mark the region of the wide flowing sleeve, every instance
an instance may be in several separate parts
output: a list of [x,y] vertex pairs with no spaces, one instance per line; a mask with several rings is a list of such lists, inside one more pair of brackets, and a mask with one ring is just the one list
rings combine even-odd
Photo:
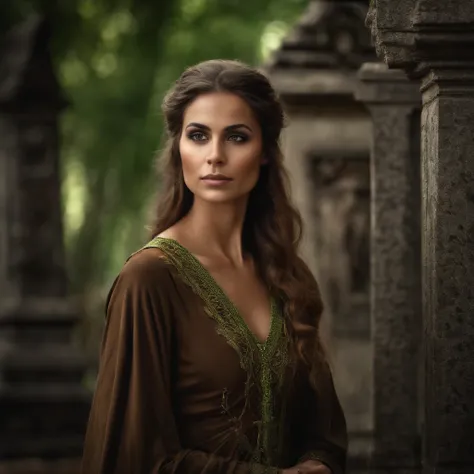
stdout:
[[298,454],[299,462],[311,459],[320,461],[328,466],[334,474],[344,474],[346,470],[346,462],[348,442],[346,423],[345,417],[334,386],[333,378],[329,366],[322,376],[318,390],[313,389],[307,381],[306,389],[301,401],[304,412],[299,426]]
[[181,447],[174,416],[172,390],[173,366],[177,362],[173,356],[179,348],[175,341],[175,322],[178,315],[174,309],[173,301],[180,296],[170,267],[162,258],[159,249],[145,249],[131,257],[114,283],[108,297],[106,321],[102,345],[98,377],[85,438],[82,466],[82,474],[166,474],[170,473],[189,474],[221,474],[280,473],[279,469],[220,457],[213,454]]

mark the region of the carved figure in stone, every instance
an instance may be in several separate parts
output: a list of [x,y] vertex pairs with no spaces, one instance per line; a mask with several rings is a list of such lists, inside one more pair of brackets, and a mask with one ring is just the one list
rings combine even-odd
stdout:
[[341,315],[347,317],[354,299],[367,297],[369,281],[369,241],[370,211],[367,161],[360,159],[334,158],[313,158],[312,176],[315,192],[314,216],[318,232],[317,249],[318,267],[322,277],[321,286],[329,305],[329,310],[332,315]]

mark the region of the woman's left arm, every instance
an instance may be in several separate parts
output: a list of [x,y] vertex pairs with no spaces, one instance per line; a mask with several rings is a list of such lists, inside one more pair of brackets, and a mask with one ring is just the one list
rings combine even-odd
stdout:
[[[313,388],[308,388],[304,398],[308,403],[303,407],[304,413],[302,419],[304,424],[301,428],[299,452],[299,463],[312,460],[321,462],[329,468],[333,474],[345,474],[348,441],[345,417],[334,386],[333,377],[328,366],[316,392]],[[303,468],[301,472],[306,472]]]

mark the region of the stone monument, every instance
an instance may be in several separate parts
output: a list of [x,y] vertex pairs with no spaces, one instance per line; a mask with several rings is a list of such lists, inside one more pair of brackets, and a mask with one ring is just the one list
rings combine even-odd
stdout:
[[[474,121],[474,2],[449,0],[372,0],[367,22],[372,32],[379,57],[391,68],[404,69],[410,78],[421,81],[422,110],[421,115],[421,254],[423,314],[422,349],[424,373],[422,383],[423,388],[422,469],[424,474],[466,474],[474,472],[474,194],[474,135],[472,130]],[[379,141],[394,140],[389,136],[378,136]]]
[[[86,363],[71,341],[73,328],[80,317],[75,304],[68,296],[61,214],[58,115],[66,104],[54,74],[49,48],[51,31],[45,19],[35,17],[18,26],[4,37],[0,59],[0,414],[0,460],[73,458],[80,456],[89,406],[89,395],[81,383]],[[9,472],[39,472],[27,469],[15,471],[13,466]],[[44,472],[57,472],[51,464]],[[73,474],[70,464],[63,474]]]
[[354,99],[358,68],[363,62],[376,60],[369,33],[364,23],[368,8],[367,1],[327,1],[313,0],[267,66],[266,71],[284,103],[289,123],[283,141],[286,164],[292,180],[292,194],[305,222],[305,235],[302,254],[319,281],[326,305],[327,334],[337,390],[347,417],[350,440],[350,466],[367,466],[373,427],[372,386],[372,352],[369,299],[370,271],[369,245],[370,237],[370,176],[369,161],[371,138],[370,116],[365,107]]
[[373,354],[373,380],[374,430],[372,451],[368,466],[371,472],[418,472],[420,468],[420,445],[421,311],[420,226],[420,118],[421,100],[418,83],[411,81],[399,70],[388,70],[384,63],[365,63],[360,70],[356,97],[367,105],[373,119],[371,155],[371,189],[372,193],[371,234],[371,307]]

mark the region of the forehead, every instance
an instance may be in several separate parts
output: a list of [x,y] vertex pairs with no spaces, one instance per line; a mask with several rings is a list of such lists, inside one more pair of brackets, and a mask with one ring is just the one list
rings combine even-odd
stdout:
[[252,109],[245,101],[235,94],[223,92],[217,92],[199,95],[186,109],[184,115],[184,126],[190,122],[197,122],[211,127],[216,126],[223,126],[223,127],[237,123],[243,123],[254,126],[258,125]]

